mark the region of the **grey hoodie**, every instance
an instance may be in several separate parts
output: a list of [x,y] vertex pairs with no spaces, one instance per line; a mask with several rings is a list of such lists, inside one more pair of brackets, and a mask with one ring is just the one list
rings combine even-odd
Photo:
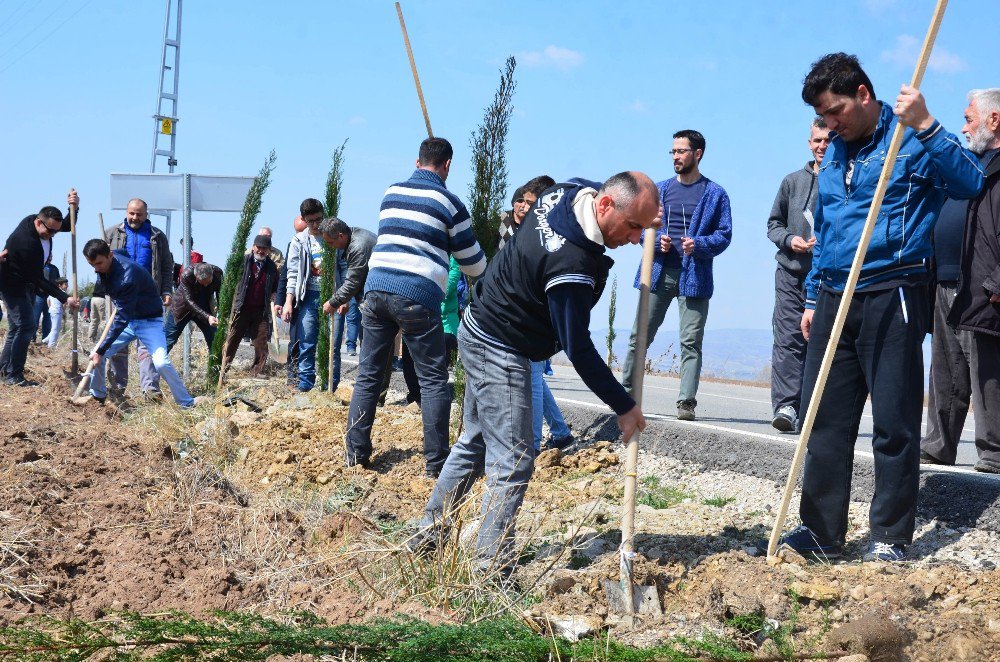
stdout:
[[[791,249],[791,240],[795,235],[807,240],[813,236],[813,232],[811,220],[816,208],[818,195],[816,175],[813,170],[814,161],[809,161],[806,166],[787,175],[782,181],[767,222],[767,236],[779,249],[775,256],[778,263],[790,272],[804,276],[810,271],[813,253],[797,253]],[[809,210],[809,217],[804,213]]]

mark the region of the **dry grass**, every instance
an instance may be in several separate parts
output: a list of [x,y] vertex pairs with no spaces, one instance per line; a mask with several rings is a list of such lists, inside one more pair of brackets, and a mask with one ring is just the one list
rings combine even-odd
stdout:
[[39,540],[33,538],[34,527],[22,524],[18,526],[0,526],[0,590],[16,598],[31,602],[42,597],[42,592],[47,588],[31,570],[31,565],[27,557],[32,548],[38,544]]

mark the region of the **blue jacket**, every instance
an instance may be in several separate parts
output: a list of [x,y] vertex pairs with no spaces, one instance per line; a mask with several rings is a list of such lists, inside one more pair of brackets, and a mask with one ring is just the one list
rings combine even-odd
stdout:
[[[983,185],[983,174],[977,158],[962,146],[958,139],[936,121],[931,127],[918,133],[907,127],[875,226],[857,285],[858,290],[886,280],[927,273],[929,258],[933,255],[932,232],[945,198],[968,199],[976,196]],[[820,286],[835,292],[843,291],[858,246],[897,120],[889,104],[881,102],[881,115],[871,142],[860,150],[856,157],[850,185],[844,185],[848,162],[846,142],[835,132],[822,164],[818,180],[819,199],[815,216],[815,238],[812,267],[806,279],[806,308],[814,309]]]
[[[701,200],[693,212],[688,230],[690,235],[695,241],[695,249],[692,255],[681,255],[682,263],[680,275],[679,292],[681,296],[696,298],[709,298],[714,294],[713,259],[729,246],[732,236],[732,222],[729,198],[724,189],[712,180],[706,179],[706,188]],[[656,249],[652,271],[652,288],[654,292],[665,264],[666,254]],[[668,179],[657,184],[666,219],[665,195]],[[656,233],[657,248],[661,237],[668,229],[662,226]],[[634,287],[639,289],[641,264],[635,276]]]
[[163,306],[157,286],[149,272],[127,257],[123,251],[113,251],[112,256],[113,260],[111,268],[108,273],[98,276],[101,282],[117,309],[114,322],[105,339],[95,351],[103,356],[132,320],[162,318]]

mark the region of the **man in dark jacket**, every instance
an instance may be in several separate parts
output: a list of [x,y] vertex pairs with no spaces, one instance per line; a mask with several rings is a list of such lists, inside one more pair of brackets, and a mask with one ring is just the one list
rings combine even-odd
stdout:
[[223,362],[223,373],[234,358],[240,342],[246,332],[250,332],[255,353],[252,375],[257,378],[265,367],[268,354],[267,347],[271,308],[279,277],[277,268],[270,257],[271,241],[267,235],[258,235],[254,240],[250,255],[245,256],[242,272],[233,303],[234,316],[226,337]]
[[92,353],[90,359],[92,374],[90,392],[92,398],[102,403],[107,395],[104,373],[105,361],[127,347],[134,340],[142,342],[148,349],[155,369],[166,381],[177,404],[183,408],[190,408],[196,403],[186,389],[180,377],[170,362],[167,352],[162,320],[162,302],[159,289],[146,269],[130,259],[122,252],[113,253],[105,240],[93,239],[84,244],[83,255],[95,270],[116,307],[115,319],[105,339]]
[[25,216],[8,238],[5,246],[6,258],[0,265],[0,294],[7,309],[8,331],[0,357],[0,377],[6,385],[33,386],[38,384],[25,379],[24,372],[28,348],[37,328],[38,318],[34,314],[34,301],[37,293],[54,297],[73,311],[80,305],[78,299],[69,296],[45,276],[44,267],[51,257],[52,239],[63,227],[63,216],[60,210],[51,206],[45,206],[37,214]]
[[[112,251],[122,250],[128,257],[150,273],[164,306],[169,306],[173,287],[173,261],[166,235],[148,221],[148,209],[145,201],[137,198],[127,202],[125,221],[108,229],[105,238]],[[159,394],[159,376],[143,342],[137,342],[137,356],[139,363],[140,387],[144,394],[155,395]],[[128,382],[128,354],[121,351],[111,362],[117,390],[124,391]]]
[[440,530],[483,472],[486,482],[476,556],[481,570],[508,574],[516,560],[513,548],[515,518],[533,471],[535,455],[532,426],[531,361],[542,361],[562,348],[587,386],[618,414],[618,424],[625,439],[646,426],[643,413],[615,378],[595,348],[589,332],[590,312],[602,294],[612,262],[605,250],[637,242],[643,231],[659,222],[659,202],[656,186],[649,177],[636,171],[617,174],[603,184],[574,179],[544,191],[521,228],[489,265],[484,276],[475,285],[475,295],[459,327],[459,351],[467,374],[462,435],[450,452],[427,505],[419,532],[408,545],[415,550],[435,543]]
[[217,266],[202,262],[183,269],[171,300],[165,323],[165,330],[168,353],[177,342],[189,322],[196,324],[202,332],[208,348],[211,349],[219,319],[212,314],[212,297],[218,297],[223,282],[223,270]]
[[[977,471],[1000,474],[1000,157],[1000,88],[970,91],[963,130],[971,151],[978,155],[985,170],[986,182],[980,194],[969,202],[962,254],[960,285],[947,321],[959,332],[972,332],[971,368],[972,402],[975,413],[975,438],[979,459],[975,467]],[[923,446],[923,451],[942,463],[954,463],[957,436],[952,448]]]
[[808,144],[814,158],[801,168],[789,174],[782,180],[767,223],[767,236],[777,247],[775,281],[775,302],[772,324],[774,336],[772,356],[771,396],[773,417],[772,426],[782,432],[790,432],[795,430],[800,404],[803,368],[805,359],[806,345],[800,326],[804,305],[804,280],[811,266],[812,249],[816,241],[813,231],[814,214],[818,195],[817,178],[822,160],[830,141],[830,131],[821,117],[812,122]]
[[344,328],[344,319],[352,300],[359,304],[368,273],[368,262],[377,239],[374,234],[363,228],[352,228],[338,218],[332,217],[324,220],[320,226],[320,233],[325,243],[338,251],[338,258],[342,255],[347,267],[342,280],[338,277],[338,287],[329,300],[323,303],[322,310],[327,315],[338,315],[334,337],[331,341],[331,351],[333,351],[333,374],[331,375],[332,389],[336,389],[339,384],[341,369],[341,344]]

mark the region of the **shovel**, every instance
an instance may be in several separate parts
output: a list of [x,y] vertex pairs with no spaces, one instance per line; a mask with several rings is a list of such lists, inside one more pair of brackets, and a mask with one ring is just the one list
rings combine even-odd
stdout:
[[283,341],[279,339],[277,315],[275,311],[274,306],[270,306],[273,326],[272,338],[272,342],[268,344],[270,358],[277,363],[284,364],[287,362],[288,354],[288,340]]
[[[86,398],[81,397],[84,390],[89,384],[95,368],[88,362],[88,369],[82,376],[73,396],[71,396],[69,400],[72,404],[77,405],[85,404]],[[104,327],[102,334],[95,347],[99,347],[103,343],[107,336],[116,316],[117,310],[112,309]]]
[[[603,586],[610,610],[628,615],[641,614],[663,614],[656,586],[635,586],[633,582],[634,530],[639,431],[637,429],[627,442],[625,470],[625,481],[622,528],[622,543],[620,551],[620,582],[604,581]],[[645,232],[643,255],[640,274],[640,292],[635,357],[632,376],[633,396],[637,404],[641,406],[645,361],[647,347],[649,299],[653,258],[656,247],[656,231],[648,228]]]

